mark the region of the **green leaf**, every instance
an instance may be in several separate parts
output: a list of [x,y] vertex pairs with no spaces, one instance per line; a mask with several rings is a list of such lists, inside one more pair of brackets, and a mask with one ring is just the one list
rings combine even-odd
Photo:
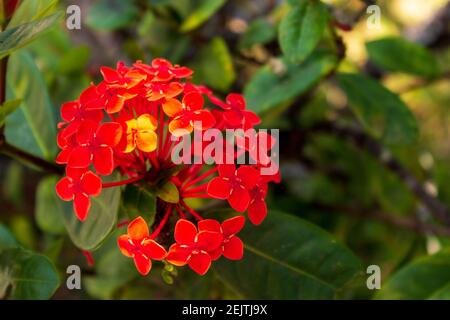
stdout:
[[279,29],[279,40],[281,49],[288,59],[293,62],[299,63],[306,59],[313,51],[317,46],[322,37],[328,18],[328,14],[326,6],[321,1],[303,1],[295,5],[292,9],[281,21]]
[[141,185],[137,185],[129,184],[122,195],[122,211],[132,219],[133,219],[139,216],[143,217],[149,225],[152,225],[153,223],[156,212],[156,197],[154,193],[148,188]]
[[138,10],[132,1],[114,0],[99,0],[90,8],[87,14],[86,23],[88,26],[94,29],[113,30],[124,27],[136,21],[139,13]]
[[175,204],[179,202],[179,191],[178,189],[173,182],[169,181],[165,182],[160,188],[157,189],[156,194],[157,197],[166,202]]
[[392,144],[409,144],[417,141],[418,131],[418,126],[414,116],[407,106],[399,97],[377,82],[369,77],[358,74],[345,74],[341,73],[337,77],[339,84],[346,94],[351,108],[369,132],[377,138],[381,138],[386,142]]
[[9,143],[38,156],[43,157],[49,160],[53,160],[56,153],[56,122],[51,101],[48,94],[46,85],[41,73],[35,64],[30,54],[25,51],[20,51],[10,57],[8,71],[8,95],[11,95],[10,99],[19,98],[23,100],[20,108],[11,114],[6,119],[5,136]]
[[78,72],[86,67],[89,57],[89,49],[86,47],[80,47],[76,48],[72,48],[65,53],[58,61],[58,72],[66,74],[69,74]]
[[359,261],[350,251],[340,244],[330,235],[313,224],[294,216],[279,212],[270,212],[264,222],[256,228],[248,222],[239,236],[245,244],[244,258],[239,261],[219,260],[216,267],[218,275],[226,284],[243,298],[258,299],[330,299],[362,269]]
[[389,37],[365,43],[370,59],[374,61],[377,65],[390,71],[398,71],[410,74],[428,77],[438,76],[440,70],[436,58],[425,47],[411,42],[401,37]]
[[226,0],[196,0],[194,5],[196,5],[194,9],[185,20],[182,24],[180,28],[181,32],[187,32],[193,30],[199,26],[207,20],[224,4],[225,4]]
[[[91,203],[92,203],[88,216],[84,222],[80,222],[73,211],[72,202],[63,202],[64,208],[63,215],[66,228],[71,239],[77,247],[86,250],[93,250],[97,248],[108,235],[114,227],[116,223],[120,201],[120,197],[121,193],[120,188],[116,187],[103,189],[99,197],[91,197]],[[116,181],[118,175],[116,174],[104,180],[109,181]]]
[[211,87],[225,92],[235,80],[236,76],[231,55],[225,42],[222,38],[216,37],[200,50],[199,54],[194,63],[195,72],[194,77],[194,82],[204,82]]
[[40,229],[51,234],[60,234],[64,232],[65,228],[62,213],[64,209],[64,205],[58,197],[55,190],[55,186],[59,178],[55,176],[50,176],[41,180],[37,188],[36,197],[35,216],[36,222]]
[[49,15],[53,13],[57,6],[58,0],[28,0],[24,1],[21,1],[19,6],[15,12],[10,22],[8,23],[7,30],[18,26],[22,24],[31,22]]
[[4,104],[0,106],[0,127],[4,125],[5,120],[8,115],[16,110],[20,105],[22,101],[22,99],[13,99],[15,100],[10,100],[5,102]]
[[59,278],[56,270],[52,263],[44,256],[30,252],[21,248],[14,248],[0,251],[0,298],[6,294],[8,287],[12,286],[12,290],[9,296],[12,299],[48,299],[53,295],[59,285]]
[[250,49],[253,45],[258,44],[264,44],[269,42],[275,38],[276,34],[276,30],[274,26],[265,19],[260,18],[251,22],[247,29],[241,37],[239,41],[239,45],[238,45],[240,49]]
[[376,296],[377,299],[410,299],[414,300],[450,298],[450,250],[444,250],[433,255],[421,258],[401,269],[393,275],[387,283],[382,286],[382,288]]
[[286,68],[286,72],[276,73],[268,66],[262,67],[253,77],[244,90],[245,96],[249,109],[259,113],[267,111],[304,93],[313,86],[323,77],[329,73],[336,66],[337,60],[335,56],[328,53],[318,52],[314,54],[302,64],[298,66],[290,63],[284,60],[280,60]]
[[17,241],[10,231],[6,228],[6,226],[0,223],[0,250],[18,247],[19,245]]
[[60,12],[47,17],[23,24],[18,26],[4,31],[0,33],[0,58],[2,58],[21,48],[25,46],[34,40],[45,31],[49,29],[61,16]]

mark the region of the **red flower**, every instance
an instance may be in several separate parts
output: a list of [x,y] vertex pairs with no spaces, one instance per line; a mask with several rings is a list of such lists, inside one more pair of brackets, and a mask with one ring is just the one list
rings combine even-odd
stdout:
[[140,62],[135,63],[134,66],[139,69],[152,75],[153,77],[152,81],[164,82],[168,82],[174,78],[180,79],[181,78],[185,78],[191,76],[193,72],[189,68],[185,67],[181,67],[177,65],[173,66],[170,62],[161,58],[157,58],[152,61],[151,67]]
[[100,125],[96,122],[91,120],[86,120],[81,123],[76,136],[78,146],[73,149],[68,160],[68,166],[75,168],[86,168],[93,162],[95,168],[98,173],[104,175],[108,175],[112,173],[114,167],[113,152],[112,148],[120,142],[122,132],[122,128],[119,123],[113,122],[104,123]]
[[233,128],[242,128],[246,130],[255,126],[261,123],[260,118],[254,112],[249,110],[245,110],[246,104],[245,100],[242,95],[233,93],[226,96],[226,103],[221,102],[219,99],[210,96],[210,101],[225,109],[223,116],[226,122]]
[[167,261],[177,266],[183,266],[188,264],[190,268],[200,275],[204,275],[208,270],[210,268],[212,259],[210,253],[214,252],[221,245],[223,238],[222,233],[206,230],[198,232],[194,224],[185,219],[181,219],[176,223],[174,236],[175,236],[176,243],[172,245],[166,258]]
[[249,207],[250,199],[249,190],[255,186],[259,178],[259,172],[255,169],[249,166],[241,166],[236,170],[234,165],[218,165],[219,177],[213,178],[208,184],[207,191],[210,196],[220,199],[227,199],[231,207],[238,212],[243,212]]
[[242,216],[237,216],[226,220],[220,224],[217,220],[211,219],[207,219],[199,221],[198,224],[199,231],[213,231],[221,233],[223,236],[222,245],[214,251],[210,253],[212,260],[217,260],[223,254],[227,259],[234,260],[238,260],[242,259],[243,255],[243,241],[235,235],[241,231],[244,226],[245,222],[245,218]]
[[90,196],[97,196],[100,194],[102,187],[101,179],[92,172],[81,169],[77,169],[67,168],[67,176],[61,179],[56,186],[56,192],[61,199],[65,201],[74,201],[74,210],[79,220],[84,221],[88,214],[90,207]]
[[250,191],[250,201],[247,214],[249,219],[253,225],[259,225],[264,220],[267,215],[267,206],[265,202],[265,198],[267,194],[267,184],[261,181],[253,187]]
[[118,239],[118,245],[123,255],[134,259],[134,262],[138,271],[144,276],[148,274],[152,265],[151,259],[160,261],[166,257],[167,253],[163,247],[149,237],[149,232],[148,225],[142,217],[138,217],[129,224],[128,227],[127,234],[121,235]]
[[146,92],[146,96],[149,101],[156,101],[164,98],[166,99],[170,99],[174,98],[183,92],[183,87],[180,83],[176,82],[169,83],[151,83],[146,86],[147,90]]
[[268,132],[261,131],[257,133],[253,129],[249,130],[244,133],[244,136],[236,135],[236,144],[238,149],[248,151],[250,158],[257,163],[265,166],[271,163],[271,157],[267,153],[272,149],[276,142],[274,137],[267,133]]
[[184,96],[182,102],[181,102],[176,99],[168,99],[163,105],[163,109],[166,115],[168,115],[172,119],[169,124],[169,130],[173,135],[178,136],[182,135],[187,132],[190,133],[195,129],[200,130],[205,130],[210,128],[215,124],[215,119],[211,113],[207,110],[202,110],[204,100],[201,94],[197,92],[190,92]]

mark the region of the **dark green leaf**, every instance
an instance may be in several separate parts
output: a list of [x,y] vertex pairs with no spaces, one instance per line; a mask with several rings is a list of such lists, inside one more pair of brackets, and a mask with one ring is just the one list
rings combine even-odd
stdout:
[[327,53],[315,53],[302,64],[298,66],[288,63],[287,61],[281,60],[286,68],[286,72],[276,73],[268,66],[262,67],[253,77],[244,90],[249,109],[259,113],[265,112],[302,94],[316,84],[319,80],[330,72],[335,67],[337,60],[335,56]]
[[4,104],[0,106],[0,127],[4,125],[5,120],[8,115],[13,112],[19,107],[22,102],[22,99],[13,99],[15,100],[10,100],[5,102]]
[[14,51],[23,47],[38,37],[41,33],[45,31],[55,23],[62,14],[57,13],[47,17],[23,24],[13,28],[8,29],[0,33],[0,59],[10,54]]
[[240,235],[245,245],[244,259],[237,261],[229,261],[223,258],[216,264],[219,277],[243,298],[262,299],[329,299],[361,270],[361,265],[357,258],[347,249],[336,241],[333,237],[315,225],[294,216],[279,212],[270,212],[266,220],[257,228],[248,223]]
[[328,18],[328,14],[326,6],[321,1],[303,1],[295,5],[289,13],[282,19],[279,29],[279,40],[282,51],[290,61],[297,63],[301,62],[310,55],[317,46],[322,37]]
[[155,194],[151,192],[151,190],[141,185],[137,185],[129,184],[126,188],[122,196],[122,211],[132,219],[133,219],[139,216],[143,217],[149,225],[152,225],[153,223],[156,212],[156,198]]
[[124,27],[135,21],[138,15],[138,10],[132,1],[114,0],[99,0],[91,7],[89,9],[86,20],[86,24],[90,27],[96,29],[112,30]]
[[274,39],[276,35],[276,28],[265,19],[261,18],[252,21],[245,32],[241,37],[239,41],[239,49],[250,49],[253,45],[258,44],[264,44]]
[[426,48],[414,43],[410,42],[403,38],[399,37],[389,37],[365,43],[370,59],[372,60],[381,67],[391,71],[398,71],[421,76],[432,77],[439,74],[439,68],[436,58]]
[[56,194],[55,187],[59,177],[54,176],[50,176],[41,180],[38,186],[36,194],[35,219],[38,226],[44,231],[53,234],[59,234],[63,233],[65,229],[62,213],[64,209],[64,205]]
[[0,250],[0,298],[6,294],[8,287],[13,287],[8,298],[15,299],[47,299],[51,297],[59,285],[59,278],[56,270],[52,263],[43,255],[35,254],[29,251],[20,248]]
[[5,133],[6,139],[9,143],[38,156],[53,160],[56,153],[56,121],[54,116],[53,107],[49,97],[45,83],[41,73],[35,64],[32,57],[26,51],[22,51],[15,54],[10,57],[8,72],[8,80],[10,99],[19,98],[23,100],[20,108],[7,117]]
[[193,11],[189,15],[182,24],[180,30],[183,32],[191,31],[199,26],[212,16],[227,0],[195,0],[195,7]]
[[6,227],[5,225],[1,224],[0,225],[0,250],[16,247],[20,245],[18,243],[12,234]]
[[157,197],[166,202],[171,203],[175,203],[175,204],[179,202],[179,193],[178,189],[173,182],[169,181],[165,183],[161,186],[161,187],[157,189],[156,193]]
[[[80,222],[73,211],[72,202],[67,202],[63,203],[64,207],[63,216],[64,214],[64,221],[69,235],[75,245],[84,250],[93,250],[105,239],[116,224],[118,211],[120,202],[120,188],[116,187],[103,189],[100,196],[91,198],[92,205],[89,212],[89,215],[84,222]],[[114,181],[118,179],[117,175],[113,175],[106,181]]]
[[424,257],[408,265],[394,274],[388,282],[382,286],[381,290],[376,297],[378,299],[410,299],[414,300],[419,299],[445,299],[450,297],[450,251],[445,250],[431,256]]
[[382,138],[385,142],[393,144],[408,144],[416,141],[418,134],[418,127],[414,116],[407,106],[399,97],[371,78],[358,74],[339,74],[337,78],[340,85],[348,97],[349,105],[361,121],[371,134],[378,138]]

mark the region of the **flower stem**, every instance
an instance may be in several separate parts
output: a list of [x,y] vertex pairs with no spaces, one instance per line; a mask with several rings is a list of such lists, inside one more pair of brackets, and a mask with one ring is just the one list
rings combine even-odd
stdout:
[[104,188],[114,187],[119,186],[136,182],[144,178],[144,176],[139,176],[128,179],[119,181],[118,181],[103,183],[102,186]]
[[180,202],[181,205],[194,217],[198,220],[203,220],[203,218],[196,212],[191,208],[181,199]]
[[156,238],[159,234],[167,222],[170,215],[172,211],[172,205],[168,205],[163,218],[157,227],[152,233],[149,237],[152,239]]
[[201,181],[217,171],[218,169],[217,165],[216,167],[213,168],[207,171],[201,175],[194,179],[186,183],[183,188],[185,189],[194,184]]

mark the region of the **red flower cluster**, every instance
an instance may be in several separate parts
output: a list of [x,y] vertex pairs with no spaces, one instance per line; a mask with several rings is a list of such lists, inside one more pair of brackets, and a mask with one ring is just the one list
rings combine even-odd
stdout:
[[[246,109],[245,99],[240,94],[229,94],[224,102],[218,98],[207,87],[194,85],[189,81],[193,70],[173,64],[163,59],[154,59],[150,66],[139,61],[129,67],[119,61],[117,68],[101,67],[103,79],[98,85],[92,84],[80,94],[78,100],[62,104],[57,143],[61,150],[55,162],[66,166],[66,175],[56,185],[57,193],[63,201],[73,201],[74,211],[79,220],[83,221],[89,217],[91,198],[98,196],[103,188],[114,187],[133,183],[145,185],[160,182],[161,177],[175,186],[179,195],[178,203],[170,203],[158,198],[157,225],[152,226],[153,232],[149,235],[149,225],[140,217],[128,224],[128,234],[119,237],[118,244],[124,256],[133,258],[139,272],[145,275],[151,270],[151,260],[164,260],[177,266],[187,265],[200,275],[206,273],[212,262],[222,256],[232,260],[242,259],[243,253],[243,243],[236,235],[243,227],[245,219],[242,215],[221,222],[211,219],[205,219],[185,202],[190,198],[214,198],[227,200],[231,207],[239,213],[247,212],[250,221],[256,225],[261,223],[267,214],[265,199],[269,182],[278,182],[280,174],[262,175],[262,169],[268,166],[270,159],[269,153],[274,144],[274,138],[268,134],[258,133],[255,141],[266,139],[269,143],[266,151],[256,152],[247,135],[237,138],[232,144],[239,150],[229,164],[208,165],[201,163],[178,165],[172,160],[172,153],[182,142],[182,138],[212,128],[220,132],[230,129],[249,130],[261,122],[255,113]],[[156,240],[163,229],[170,230],[169,224],[178,216],[174,232],[175,242],[167,252]],[[254,164],[235,166],[234,161],[244,153],[248,153]],[[119,181],[101,183],[103,178],[116,170],[125,178]],[[199,222],[195,226],[189,219],[194,219]]]

